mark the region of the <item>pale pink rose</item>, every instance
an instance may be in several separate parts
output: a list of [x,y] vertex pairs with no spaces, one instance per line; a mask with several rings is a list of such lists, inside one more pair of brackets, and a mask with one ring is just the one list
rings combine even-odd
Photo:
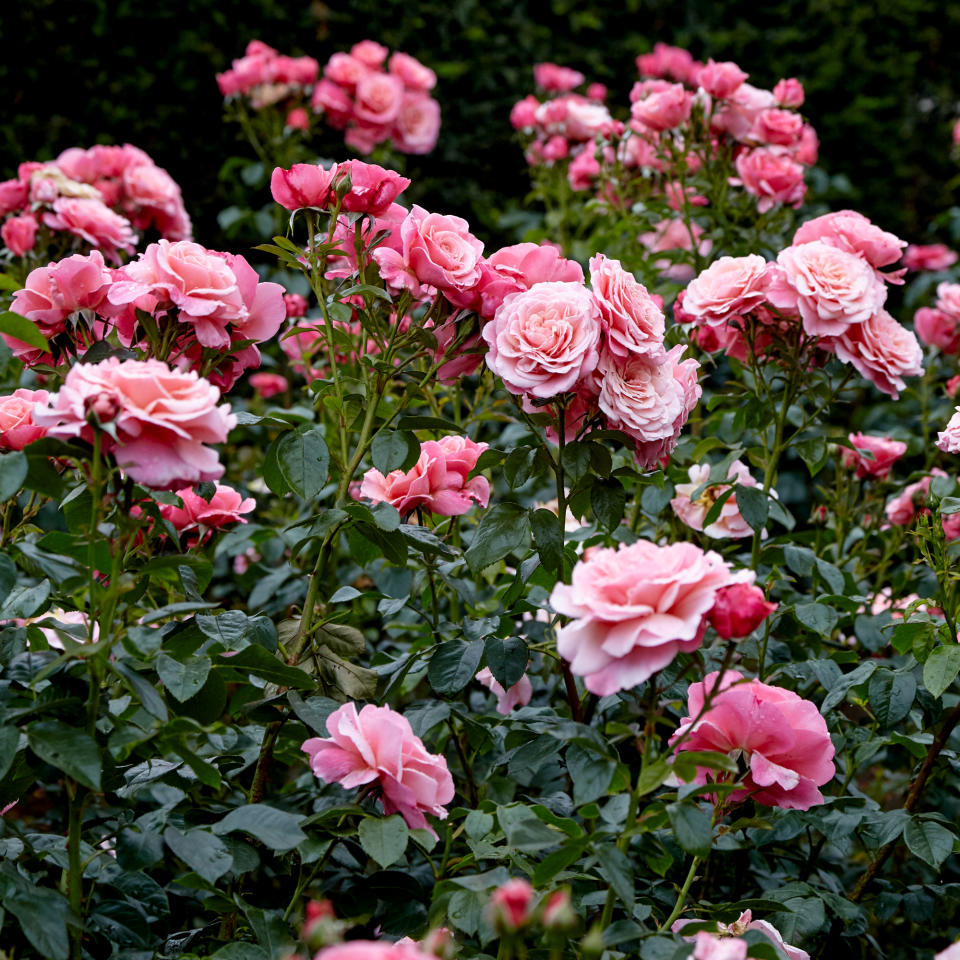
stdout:
[[799,143],[803,127],[803,121],[800,115],[792,111],[775,108],[767,108],[758,115],[748,135],[757,142],[785,147],[792,147]]
[[399,77],[408,90],[426,92],[434,88],[437,78],[435,72],[424,65],[417,59],[403,52],[396,52],[391,55],[389,62],[389,72]]
[[[960,942],[956,942],[935,955],[934,960],[960,960]],[[960,130],[960,120],[957,124],[957,129]],[[960,137],[955,137],[956,142],[960,142]]]
[[368,73],[359,80],[356,87],[354,106],[355,117],[362,123],[378,126],[385,126],[391,124],[397,116],[404,91],[403,82],[397,77],[387,73]]
[[691,96],[681,83],[670,85],[669,89],[651,93],[646,97],[633,103],[631,109],[631,117],[651,130],[662,131],[679,126],[689,118],[692,100]]
[[483,327],[482,335],[490,347],[485,360],[490,369],[502,378],[507,389],[514,394],[529,394],[535,397],[549,398],[571,391],[596,368],[602,327],[597,301],[590,292],[578,283],[544,282],[535,285],[526,291],[507,295],[492,320]]
[[292,326],[288,332],[280,338],[280,347],[289,359],[292,369],[303,376],[309,381],[323,377],[323,371],[314,365],[314,361],[321,363],[324,358],[326,342],[324,334],[319,331],[312,321],[302,320]]
[[589,262],[592,291],[599,306],[606,348],[612,355],[622,360],[642,355],[659,361],[665,354],[663,343],[665,324],[663,313],[643,285],[622,267],[620,261],[608,259],[602,254],[596,254]]
[[766,601],[764,591],[754,584],[738,583],[723,588],[717,593],[717,597],[709,616],[710,624],[722,639],[740,639],[750,635],[764,620],[778,608],[778,604]]
[[277,203],[289,210],[295,210],[307,207],[326,209],[334,202],[333,183],[338,173],[338,165],[334,164],[328,169],[316,164],[295,164],[289,169],[275,168],[271,177],[271,193]]
[[885,514],[889,523],[895,526],[909,526],[919,514],[926,512],[926,501],[929,494],[931,481],[935,477],[944,477],[947,473],[935,467],[930,474],[911,484],[906,485],[899,494],[888,502],[885,508]]
[[607,135],[613,132],[614,121],[605,105],[573,94],[564,97],[565,115],[562,129],[555,131],[574,141],[589,141],[600,135]]
[[[708,486],[692,501],[691,496],[709,480],[710,467],[707,463],[688,468],[689,483],[677,484],[676,495],[671,501],[672,510],[684,524],[713,538],[741,538],[752,537],[753,530],[742,516],[738,507],[735,494],[726,499],[717,518],[704,528],[704,521],[715,501],[731,487],[730,483],[721,482]],[[728,469],[727,479],[738,486],[756,488],[758,484],[746,465],[735,459]]]
[[788,78],[779,80],[772,91],[776,101],[781,107],[798,108],[803,104],[805,97],[804,89],[800,81],[795,78]]
[[556,612],[573,619],[557,631],[557,649],[576,675],[585,677],[587,690],[602,697],[638,685],[669,664],[678,653],[696,650],[701,644],[706,621],[719,589],[737,581],[751,582],[754,574],[749,570],[735,575],[719,553],[705,552],[690,542],[660,546],[643,539],[629,545],[621,543],[617,548],[590,547],[573,568],[571,584],[558,583],[551,594],[550,605]]
[[475,679],[493,693],[497,699],[497,712],[506,716],[514,707],[523,706],[529,703],[532,696],[532,683],[525,673],[513,686],[505,690],[502,686],[494,677],[489,667],[485,667],[475,675]]
[[[740,938],[749,930],[758,930],[768,937],[789,960],[810,960],[809,954],[801,949],[785,943],[780,933],[773,925],[766,921],[753,919],[751,909],[742,912],[737,920],[729,924],[717,922],[717,930],[722,942],[738,942],[727,938]],[[698,918],[679,919],[670,927],[674,933],[682,933],[682,929],[689,924],[704,922]],[[741,940],[744,945],[746,950],[746,942]]]
[[6,220],[0,229],[0,237],[7,248],[17,257],[23,257],[33,249],[37,230],[39,225],[35,216],[31,213],[26,213],[21,215],[12,217]]
[[13,450],[21,450],[29,444],[46,435],[46,429],[33,422],[33,410],[36,405],[46,405],[49,397],[47,390],[31,390],[22,388],[14,391],[13,394],[0,396],[0,449]]
[[342,87],[353,90],[361,80],[370,73],[371,67],[350,53],[336,52],[331,57],[323,69],[324,78]]
[[943,451],[949,453],[956,453],[960,452],[960,407],[957,407],[954,414],[948,422],[944,430],[938,433],[937,447]]
[[91,630],[89,618],[85,611],[65,610],[58,606],[38,616],[10,621],[15,625],[23,627],[34,626],[40,630],[50,649],[62,651],[65,649],[63,637],[67,637],[74,643],[97,642],[99,638],[99,624],[94,623]]
[[893,464],[903,456],[907,449],[906,443],[884,436],[873,436],[860,433],[850,433],[848,438],[853,448],[844,447],[840,449],[841,462],[844,468],[849,469],[855,468],[857,477],[861,479],[872,477],[882,481],[889,477]]
[[440,104],[424,92],[404,93],[392,130],[391,136],[396,148],[405,153],[416,155],[429,153],[435,146],[438,138],[440,125]]
[[507,294],[526,291],[538,283],[551,281],[577,283],[584,283],[584,273],[578,262],[564,258],[560,249],[545,243],[537,244],[528,242],[508,246],[495,251],[482,265],[483,274],[480,281],[481,317],[492,318]]
[[399,812],[411,829],[430,828],[424,814],[429,813],[443,820],[447,815],[445,805],[454,799],[453,782],[443,755],[429,754],[404,717],[390,708],[366,705],[358,713],[355,703],[348,702],[330,714],[326,722],[330,739],[312,738],[304,742],[302,749],[310,756],[310,766],[315,775],[329,783],[337,782],[346,790],[376,782],[381,790],[380,799],[386,814]]
[[128,167],[123,173],[122,179],[123,195],[123,205],[135,228],[145,230],[152,226],[167,240],[188,240],[192,238],[192,225],[184,206],[180,187],[167,172],[151,163]]
[[914,334],[895,320],[886,310],[881,309],[864,323],[852,325],[842,336],[831,342],[838,358],[853,365],[858,372],[880,390],[896,399],[906,387],[903,377],[921,376],[923,372],[923,352]]
[[792,246],[780,252],[777,258],[781,279],[787,288],[793,292],[804,329],[811,336],[836,336],[844,334],[852,326],[860,326],[880,311],[886,298],[886,289],[866,260],[855,254],[820,240]]
[[562,93],[570,91],[584,82],[585,78],[582,73],[568,67],[562,66],[549,62],[534,64],[533,70],[535,83],[538,88],[545,91]]
[[259,396],[265,399],[284,393],[289,389],[289,383],[283,375],[266,372],[259,372],[248,377],[250,384]]
[[53,202],[53,212],[42,215],[45,225],[52,229],[65,231],[79,237],[94,247],[100,248],[113,258],[119,259],[119,251],[133,253],[136,238],[128,220],[111,210],[101,200],[84,197],[61,197]]
[[741,70],[737,64],[732,62],[719,62],[709,59],[705,65],[698,71],[697,82],[702,89],[712,97],[719,99],[727,99],[736,92],[749,75]]
[[737,89],[711,116],[711,131],[717,134],[726,134],[739,142],[747,142],[751,129],[760,112],[776,105],[776,101],[772,92],[760,89],[744,81]]
[[909,244],[904,251],[902,261],[905,268],[912,271],[943,271],[957,262],[958,254],[944,244],[936,243],[935,244],[923,245]]
[[[806,810],[825,801],[818,788],[833,778],[836,770],[832,761],[834,749],[826,724],[817,707],[791,691],[755,680],[745,681],[736,671],[725,671],[722,683],[703,716],[697,721],[708,695],[713,691],[721,676],[715,671],[702,681],[691,684],[688,691],[688,712],[671,741],[687,733],[678,750],[712,751],[728,755],[741,755],[748,771],[743,788],[730,794],[726,802],[733,803],[750,798],[763,805]],[[717,778],[714,770],[699,767],[695,782],[702,783],[729,777],[726,773]]]
[[483,475],[468,479],[467,475],[475,468],[477,460],[488,445],[484,443],[477,443],[465,437],[447,436],[438,441],[426,441],[421,444],[421,453],[416,464],[408,471],[397,469],[385,476],[373,467],[365,473],[360,488],[361,495],[375,502],[388,502],[404,516],[419,508],[444,516],[463,515],[476,503],[486,508],[489,501],[490,489],[489,481]]
[[[707,257],[712,249],[712,240],[704,235],[704,229],[695,223],[687,224],[682,217],[673,217],[659,221],[653,231],[638,234],[638,242],[653,253],[675,250],[683,250],[692,251],[695,245],[701,257]],[[695,272],[691,264],[664,258],[654,260],[654,267],[665,277],[679,283],[687,283],[693,279]]]
[[747,941],[737,938],[721,938],[706,931],[699,931],[693,936],[694,950],[691,956],[693,960],[746,960],[748,947]]
[[529,95],[522,100],[517,102],[511,110],[510,119],[511,125],[517,130],[526,129],[535,126],[536,122],[536,112],[541,103],[533,95]]
[[491,896],[486,908],[487,920],[498,934],[513,933],[529,923],[532,919],[535,896],[533,888],[527,880],[520,878],[513,878],[502,884]]
[[354,44],[349,54],[372,69],[380,68],[387,61],[388,49],[380,43],[369,39],[365,39]]
[[936,308],[956,318],[960,323],[960,283],[941,282],[937,287],[937,292]]
[[425,954],[416,946],[400,941],[394,942],[382,941],[352,940],[346,942],[333,944],[322,949],[314,956],[313,960],[424,960]]
[[713,325],[723,325],[732,319],[747,315],[766,300],[768,265],[764,258],[754,253],[743,257],[722,256],[698,275],[688,286],[683,299],[683,310],[690,317],[704,324]]
[[117,463],[134,481],[155,489],[170,489],[193,483],[216,480],[224,473],[216,452],[204,444],[224,442],[237,421],[228,404],[218,405],[220,391],[193,372],[173,370],[158,360],[120,360],[114,357],[95,364],[75,364],[69,371],[59,392],[50,396],[48,407],[34,407],[34,423],[47,428],[50,436],[65,439],[76,437],[93,442],[94,423],[111,427],[101,431],[102,450],[113,453]]
[[852,210],[844,210],[825,215],[806,222],[796,231],[793,240],[794,246],[819,241],[859,256],[875,269],[880,278],[892,283],[902,283],[902,270],[886,274],[879,271],[881,267],[888,266],[899,260],[906,242],[874,225],[868,218]]
[[239,492],[227,485],[216,483],[214,495],[207,501],[189,486],[175,491],[183,503],[182,507],[161,503],[159,509],[162,517],[170,522],[178,532],[193,530],[199,528],[218,529],[230,524],[248,522],[242,515],[251,512],[256,506],[256,501],[252,498],[243,498]]
[[923,307],[918,309],[914,316],[914,329],[921,342],[930,346],[935,346],[945,353],[953,355],[960,351],[960,317],[945,312],[937,308]]
[[735,184],[742,184],[747,191],[758,198],[757,210],[761,213],[768,211],[779,202],[796,208],[800,206],[806,191],[803,166],[795,161],[786,153],[779,152],[779,148],[761,147],[744,151],[738,155],[735,162],[737,177],[730,181]]

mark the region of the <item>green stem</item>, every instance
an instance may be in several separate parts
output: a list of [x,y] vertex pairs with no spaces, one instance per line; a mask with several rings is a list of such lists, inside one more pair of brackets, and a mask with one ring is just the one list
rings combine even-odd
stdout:
[[669,930],[682,912],[688,893],[696,874],[696,870],[701,862],[700,858],[695,856],[692,860],[688,873],[678,895],[677,900],[671,913],[660,927],[659,931]]
[[[68,825],[68,895],[71,908],[78,918],[83,918],[83,903],[81,843],[83,807],[82,787],[71,779],[67,785],[69,800]],[[83,952],[82,943],[83,931],[81,926],[71,926],[71,960],[80,960]]]

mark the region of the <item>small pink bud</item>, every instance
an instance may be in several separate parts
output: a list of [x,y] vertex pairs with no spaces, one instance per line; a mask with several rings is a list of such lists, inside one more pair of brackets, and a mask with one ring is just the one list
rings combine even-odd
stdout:
[[710,623],[723,639],[741,638],[747,636],[768,616],[777,609],[778,604],[766,601],[762,590],[754,585],[741,583],[721,588],[717,593],[715,603],[709,614]]

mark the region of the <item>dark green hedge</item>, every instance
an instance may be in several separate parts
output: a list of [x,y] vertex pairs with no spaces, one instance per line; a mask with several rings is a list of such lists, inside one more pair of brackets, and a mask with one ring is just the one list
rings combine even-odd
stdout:
[[[950,157],[950,124],[958,110],[960,5],[939,0],[789,0],[760,4],[738,0],[625,0],[588,4],[572,0],[434,0],[350,0],[346,3],[184,0],[13,0],[0,6],[0,85],[7,107],[0,135],[0,176],[9,176],[20,159],[49,156],[70,145],[129,140],[144,148],[182,183],[200,238],[214,246],[218,239],[215,217],[225,195],[216,178],[223,159],[236,151],[235,131],[221,123],[221,102],[213,77],[256,36],[286,51],[312,54],[321,60],[367,35],[420,56],[438,71],[445,122],[437,152],[408,166],[425,188],[425,204],[463,214],[491,239],[503,239],[511,219],[501,215],[521,205],[528,183],[507,119],[512,102],[531,88],[531,63],[545,58],[575,66],[609,86],[622,104],[635,78],[633,59],[659,39],[687,46],[697,55],[736,60],[763,86],[786,74],[802,77],[809,93],[807,110],[822,138],[822,162],[831,173],[848,175],[857,207],[883,225],[915,240],[923,237],[930,219],[952,201],[946,185],[957,169]],[[336,140],[321,144],[332,155]]]

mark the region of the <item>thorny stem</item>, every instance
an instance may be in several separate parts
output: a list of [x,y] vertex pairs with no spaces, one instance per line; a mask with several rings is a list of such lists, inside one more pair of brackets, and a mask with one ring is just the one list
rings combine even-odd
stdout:
[[684,882],[678,894],[677,900],[671,913],[660,927],[659,931],[669,930],[674,922],[677,920],[682,912],[689,890],[695,877],[697,868],[701,862],[701,858],[694,856],[691,862],[689,870]]

